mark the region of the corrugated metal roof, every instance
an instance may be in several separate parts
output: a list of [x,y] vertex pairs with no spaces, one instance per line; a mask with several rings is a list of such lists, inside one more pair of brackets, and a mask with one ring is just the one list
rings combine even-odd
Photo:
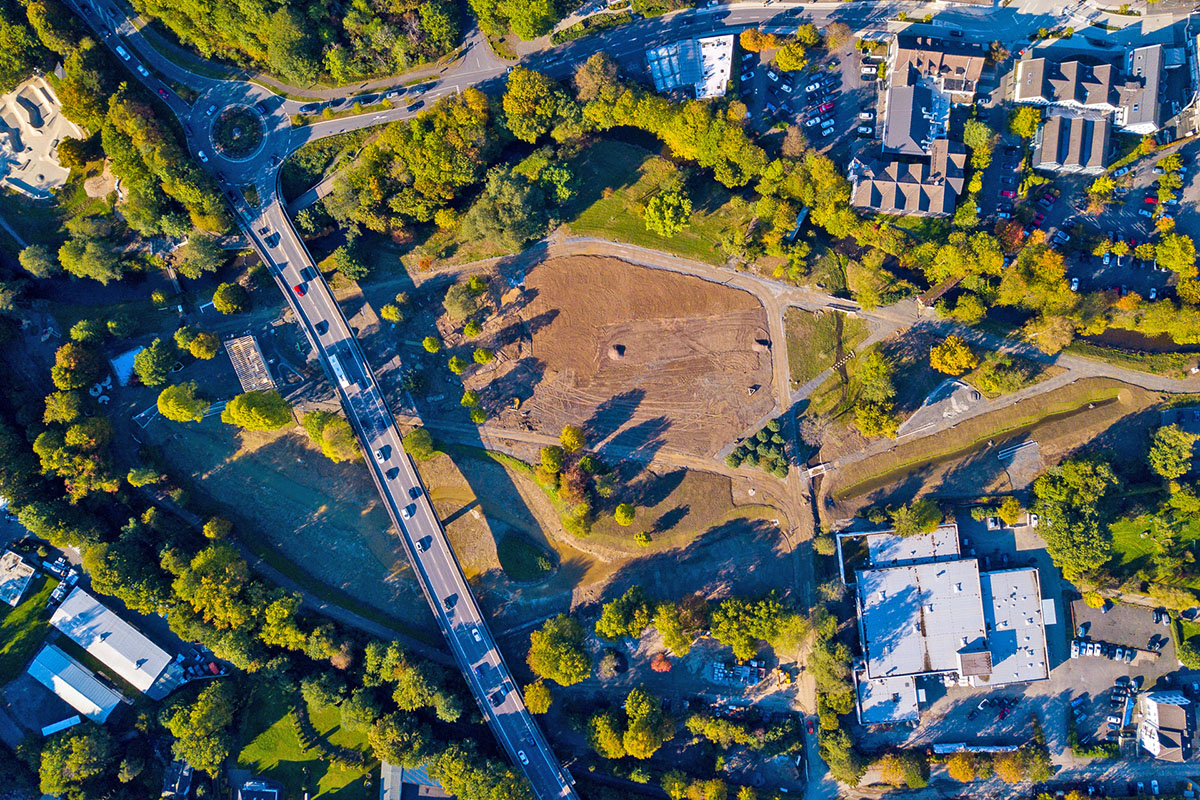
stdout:
[[31,676],[86,717],[97,723],[104,723],[122,699],[121,695],[100,682],[93,673],[55,646],[47,644],[38,654],[27,669]]
[[75,588],[50,618],[51,624],[132,685],[143,692],[147,691],[171,661],[171,656],[81,588]]

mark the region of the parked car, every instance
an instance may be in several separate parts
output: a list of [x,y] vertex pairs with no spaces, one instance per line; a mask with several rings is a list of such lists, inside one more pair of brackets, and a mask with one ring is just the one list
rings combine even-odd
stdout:
[[1157,299],[1157,287],[1150,287],[1148,294],[1148,300],[1153,301]]
[[1072,640],[1071,646],[1070,657],[1073,659],[1078,659],[1080,652],[1080,644],[1078,640]]
[[857,134],[861,137],[866,138],[870,137],[874,135],[874,131],[873,127],[869,126],[858,126],[856,130]]
[[869,121],[875,119],[875,112],[871,110],[861,110],[858,116],[860,120]]
[[1072,276],[1070,284],[1070,290],[1073,292],[1078,292],[1080,283],[1078,276]]
[[1032,222],[1033,227],[1040,228],[1045,221],[1046,217],[1044,213],[1038,213],[1034,218]]
[[827,102],[819,106],[818,110],[823,113],[833,110],[835,104],[831,102]]
[[1138,210],[1138,215],[1148,218],[1153,218],[1153,213],[1143,208]]
[[1158,201],[1157,197],[1153,195],[1146,195],[1144,198],[1144,203],[1147,205],[1157,205]]
[[1005,190],[1001,191],[1000,196],[1005,198],[1009,198],[1011,199],[1016,197],[1016,192],[1010,189]]
[[818,82],[814,82],[805,87],[805,92],[812,93],[817,91],[821,88],[821,84]]

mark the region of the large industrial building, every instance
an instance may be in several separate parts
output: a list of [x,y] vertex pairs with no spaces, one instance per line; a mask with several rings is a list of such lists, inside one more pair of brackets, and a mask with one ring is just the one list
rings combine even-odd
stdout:
[[863,658],[855,670],[859,720],[865,725],[915,721],[919,718],[920,678],[938,678],[944,683],[978,687],[1023,683],[1048,678],[1045,624],[1054,620],[1053,608],[1043,605],[1037,569],[1026,568],[981,572],[978,559],[961,555],[957,526],[950,523],[928,534],[900,537],[891,531],[840,534],[838,553],[844,581],[854,590]]

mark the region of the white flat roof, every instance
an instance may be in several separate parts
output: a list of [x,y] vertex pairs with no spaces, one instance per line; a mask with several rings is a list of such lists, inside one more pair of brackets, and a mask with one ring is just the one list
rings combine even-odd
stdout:
[[980,579],[985,617],[989,628],[988,639],[989,649],[992,653],[992,671],[988,683],[993,685],[1044,679],[1048,677],[1047,650],[1042,600],[1038,572],[1034,567],[981,573]]
[[892,566],[959,557],[961,553],[957,525],[952,523],[940,526],[931,533],[902,537],[891,531],[883,531],[865,535],[871,565],[877,567]]
[[914,676],[905,676],[893,678],[871,679],[860,676],[856,683],[858,699],[860,723],[870,725],[919,720],[918,696]]
[[80,588],[75,588],[51,617],[50,623],[132,685],[143,692],[147,691],[171,661],[171,657],[137,630]]
[[867,677],[872,679],[957,670],[959,651],[981,650],[986,638],[978,566],[975,558],[859,571],[856,589],[860,614],[860,631],[867,664]]
[[29,585],[35,573],[35,569],[24,561],[18,554],[11,551],[5,551],[0,557],[0,600],[11,606],[17,606]]
[[687,86],[693,87],[697,99],[705,99],[724,95],[731,75],[733,51],[733,35],[720,35],[671,42],[647,50],[646,55],[648,69],[657,90],[661,92],[667,92]]
[[102,724],[123,699],[121,695],[99,681],[93,673],[55,646],[47,644],[38,654],[28,667],[29,674],[48,689],[92,721]]

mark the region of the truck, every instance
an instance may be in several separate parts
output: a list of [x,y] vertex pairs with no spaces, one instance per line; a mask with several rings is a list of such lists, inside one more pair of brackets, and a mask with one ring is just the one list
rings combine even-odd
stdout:
[[338,382],[343,389],[350,389],[351,383],[347,378],[346,374],[339,361],[337,355],[330,353],[329,360],[331,367]]

